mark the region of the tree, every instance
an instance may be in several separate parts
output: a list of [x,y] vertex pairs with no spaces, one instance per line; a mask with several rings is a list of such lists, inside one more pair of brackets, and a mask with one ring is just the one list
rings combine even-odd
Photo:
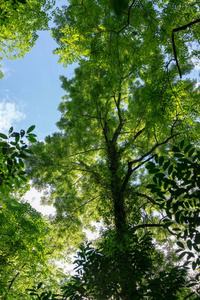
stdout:
[[[146,231],[143,237],[138,236],[138,231],[148,226],[143,224],[132,227],[126,237],[127,244],[122,243],[117,239],[114,230],[109,230],[105,231],[102,239],[96,244],[95,248],[88,244],[81,246],[76,259],[74,262],[76,273],[63,287],[63,299],[84,299],[84,297],[90,297],[86,299],[110,299],[111,295],[115,299],[143,299],[144,295],[150,299],[200,299],[195,297],[195,290],[190,291],[190,287],[194,287],[199,288],[199,273],[196,273],[196,278],[187,278],[186,275],[190,266],[194,270],[199,268],[199,219],[199,150],[192,145],[184,145],[184,139],[180,144],[169,149],[169,154],[166,160],[161,156],[157,157],[146,165],[149,172],[153,176],[152,181],[147,187],[151,190],[151,198],[155,203],[160,216],[157,228],[167,229],[169,234],[173,237],[172,246],[175,240],[177,244],[176,251],[178,255],[176,265],[174,265],[174,251],[169,250],[166,259],[163,252],[152,243],[152,232]],[[124,278],[127,285],[126,289],[122,289]],[[125,260],[122,256],[122,250],[127,255]],[[135,283],[137,287],[136,293],[133,289]],[[150,223],[149,228],[157,226]],[[124,268],[119,264],[122,263]]]
[[[155,240],[157,245],[167,243],[171,246],[173,242],[169,237],[168,227],[158,212],[157,201],[149,195],[147,184],[151,182],[151,174],[147,174],[144,167],[146,163],[153,160],[156,154],[161,154],[165,158],[168,154],[170,143],[178,143],[184,138],[186,142],[191,140],[195,143],[198,139],[199,129],[199,93],[193,81],[186,77],[192,70],[196,53],[195,41],[199,39],[198,8],[196,2],[186,1],[133,1],[120,17],[116,16],[105,1],[71,0],[69,6],[58,12],[55,21],[57,26],[52,30],[59,47],[55,51],[64,65],[74,62],[79,62],[79,66],[75,71],[75,77],[70,80],[61,76],[62,86],[66,93],[59,107],[62,115],[58,125],[62,132],[46,137],[45,143],[39,142],[34,148],[35,156],[30,157],[28,164],[28,171],[36,186],[47,189],[49,195],[43,200],[47,203],[53,203],[57,211],[55,222],[60,236],[67,235],[69,245],[77,245],[82,238],[83,229],[91,227],[91,221],[103,220],[104,225],[114,230],[117,243],[124,246],[118,250],[116,261],[121,272],[127,261],[127,239],[131,244],[130,231],[134,230],[139,241],[149,230]],[[127,281],[120,284],[120,292],[112,294],[117,299],[131,299],[135,290],[134,299],[143,299],[146,292],[138,293],[145,279],[145,288],[150,284],[156,286],[163,285],[175,287],[166,279],[178,272],[174,256],[171,269],[163,271],[163,280],[158,273],[152,278],[147,276],[144,280],[145,270],[140,283],[127,292]],[[187,290],[183,271],[177,284]],[[151,289],[150,299],[161,297]],[[177,289],[173,299],[182,299]],[[191,52],[188,40],[193,48]],[[139,243],[135,241],[133,248]],[[166,292],[166,299],[170,295]]]
[[[6,0],[1,2],[0,7],[0,55],[9,59],[13,59],[17,58],[24,57],[25,53],[31,50],[35,43],[38,38],[37,31],[42,30],[48,30],[48,22],[50,19],[49,10],[54,6],[54,1],[48,0],[10,0]],[[1,73],[1,78],[4,75]]]
[[186,277],[186,270],[178,266],[173,266],[172,261],[165,262],[162,252],[154,247],[150,234],[147,232],[144,236],[139,238],[137,234],[129,232],[129,240],[127,240],[127,249],[123,248],[127,260],[122,259],[119,239],[116,243],[112,232],[106,236],[105,241],[101,242],[98,248],[94,248],[89,245],[82,245],[78,253],[77,258],[74,263],[76,264],[76,274],[62,287],[63,291],[63,299],[128,299],[150,299],[154,300],[161,299],[180,299],[190,293],[190,289],[186,287],[188,283]]
[[[2,300],[20,299],[31,299],[31,295],[27,298],[27,293],[26,289],[33,285],[40,280],[45,280],[46,285],[53,290],[58,286],[57,280],[62,278],[62,273],[55,269],[55,265],[51,260],[56,258],[55,243],[51,225],[34,209],[22,197],[29,188],[28,179],[24,170],[24,160],[27,156],[32,154],[25,141],[25,137],[30,142],[36,142],[36,135],[32,132],[36,126],[30,126],[27,131],[13,132],[13,127],[10,128],[8,136],[0,132],[0,155],[1,159],[0,170],[0,193],[1,197],[0,204],[0,292]],[[53,273],[55,277],[51,278]],[[51,253],[51,259],[49,257]]]

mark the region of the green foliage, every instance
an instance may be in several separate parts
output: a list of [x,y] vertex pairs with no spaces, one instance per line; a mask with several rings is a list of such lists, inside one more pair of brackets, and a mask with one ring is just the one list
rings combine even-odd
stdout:
[[0,132],[0,156],[1,160],[0,165],[0,192],[5,198],[12,190],[13,192],[23,186],[27,182],[27,178],[24,169],[25,167],[24,163],[24,159],[28,157],[32,152],[28,147],[24,140],[25,137],[28,141],[32,143],[36,142],[35,134],[31,133],[35,126],[31,126],[26,133],[23,129],[19,133],[13,131],[13,127],[9,128],[8,136]]
[[[116,238],[115,233],[109,232],[104,233],[104,239],[98,245],[96,249],[89,244],[81,245],[80,249],[74,262],[75,265],[76,275],[71,278],[63,288],[63,299],[104,299],[143,299],[144,296],[151,300],[162,299],[179,299],[178,293],[187,285],[186,275],[186,271],[177,266],[173,268],[170,261],[165,264],[164,257],[161,251],[156,250],[152,242],[151,234],[148,231],[144,236],[140,237],[129,229],[127,232],[126,246]],[[164,263],[166,268],[163,270]]]
[[[31,50],[35,43],[38,37],[37,32],[40,30],[48,30],[48,22],[50,19],[49,10],[55,5],[54,0],[6,0],[0,2],[0,59],[5,56],[9,59],[12,59],[24,57],[25,53]],[[1,71],[0,77],[3,78],[3,74]]]
[[[194,298],[198,293],[198,278],[193,278],[189,285],[188,273],[189,263],[195,270],[199,263],[192,251],[198,247],[199,235],[197,228],[199,220],[198,190],[199,156],[194,147],[184,146],[182,139],[193,144],[198,143],[199,131],[200,95],[194,81],[185,77],[193,70],[197,52],[194,48],[199,38],[199,8],[196,2],[182,0],[172,1],[143,1],[128,3],[115,1],[113,5],[117,15],[113,12],[108,1],[71,0],[68,5],[57,11],[55,22],[56,26],[52,33],[59,46],[54,52],[59,55],[59,60],[64,66],[76,62],[80,63],[72,79],[61,77],[62,85],[65,95],[59,107],[61,118],[57,125],[63,131],[46,137],[45,142],[38,142],[32,148],[35,154],[27,159],[27,172],[37,188],[47,190],[43,202],[55,205],[56,213],[53,222],[57,229],[58,244],[62,239],[66,246],[72,249],[85,239],[84,230],[90,228],[92,221],[103,221],[104,226],[110,228],[102,238],[102,244],[95,246],[82,246],[77,259],[77,274],[69,280],[63,290],[63,299],[112,299],[166,299],[186,299],[190,296]],[[172,149],[174,156],[172,160],[169,155],[170,143],[174,145]],[[148,172],[143,168],[148,161]],[[177,254],[172,250],[178,248]],[[45,298],[52,295],[43,294]]]
[[43,282],[40,282],[36,287],[31,289],[27,289],[27,292],[28,290],[30,296],[32,296],[35,300],[35,295],[36,297],[36,299],[43,300],[57,300],[61,299],[61,295],[60,297],[59,294],[55,294],[50,291],[45,291],[41,288],[43,288]]
[[[166,214],[166,227],[170,226],[178,240],[184,240],[184,242],[178,241],[177,244],[180,248],[177,252],[179,253],[179,258],[187,257],[187,264],[192,263],[192,269],[199,269],[200,260],[199,259],[199,232],[198,228],[200,224],[199,219],[200,208],[199,205],[200,183],[199,175],[200,173],[200,150],[191,144],[184,146],[184,139],[178,146],[173,146],[166,161],[161,157],[155,157],[155,163],[151,162],[146,165],[149,173],[153,174],[153,181],[154,183],[147,186],[151,191],[151,192],[157,196],[156,203],[159,210],[163,210]],[[194,252],[198,252],[196,258]]]
[[[0,156],[1,160],[0,167],[0,193],[1,197],[0,204],[0,294],[2,300],[8,300],[17,299],[24,300],[31,299],[31,295],[28,299],[26,289],[43,278],[48,288],[53,289],[58,286],[57,279],[64,277],[55,268],[54,264],[49,262],[50,252],[53,260],[55,249],[55,242],[51,225],[28,203],[21,198],[29,188],[28,180],[26,175],[24,159],[33,154],[26,143],[26,139],[30,143],[35,142],[36,135],[32,132],[36,126],[30,126],[27,131],[23,130],[15,133],[12,126],[9,130],[8,135],[0,133]],[[54,272],[55,279],[51,278]]]
[[3,300],[21,299],[20,300],[32,299],[30,295],[29,298],[26,290],[37,283],[40,280],[44,280],[47,287],[53,291],[59,288],[57,280],[61,280],[64,276],[59,270],[55,268],[55,263],[50,261],[55,257],[54,252],[56,252],[53,236],[53,230],[49,223],[36,210],[32,208],[30,204],[14,196],[10,196],[8,200],[1,199],[2,204],[0,210],[0,233],[1,237],[0,242],[0,293]]
[[117,15],[120,16],[122,15],[123,11],[127,9],[128,8],[129,0],[111,0],[110,2],[111,6],[114,10]]

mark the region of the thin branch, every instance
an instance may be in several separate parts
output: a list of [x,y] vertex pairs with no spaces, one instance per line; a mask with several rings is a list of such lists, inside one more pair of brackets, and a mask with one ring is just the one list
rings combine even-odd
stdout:
[[135,171],[147,162],[154,158],[155,156],[155,154],[153,155],[145,160],[146,161],[143,161],[138,165],[134,168],[132,169],[134,173],[134,171]]
[[180,69],[178,60],[177,55],[175,44],[174,37],[174,31],[172,31],[172,45],[175,59],[178,70],[180,77],[181,79],[182,77],[181,70]]
[[95,197],[89,200],[88,200],[76,208],[73,212],[72,218],[73,216],[74,218],[74,213],[75,213],[82,207],[93,201],[99,197],[101,196],[99,195]]
[[10,282],[9,287],[8,285],[8,290],[10,290],[14,282],[20,273],[21,272],[17,272],[17,274],[15,276]]
[[127,24],[123,27],[117,32],[118,35],[127,27],[130,25],[130,15],[131,9],[135,3],[136,0],[134,0],[129,7],[128,11],[128,15]]
[[143,165],[144,164],[150,160],[154,158],[152,157],[156,156],[154,155],[150,157],[144,161],[134,168],[132,170],[132,166],[131,162],[128,162],[128,170],[123,182],[121,188],[121,190],[122,194],[124,192],[126,187],[133,172]]
[[172,135],[177,122],[178,122],[178,116],[176,111],[176,119],[175,119],[173,124],[171,128],[171,135]]
[[193,21],[188,23],[189,24],[183,25],[185,26],[178,27],[174,29],[173,28],[173,32],[177,32],[181,30],[183,30],[195,24],[200,22],[200,19],[197,19]]
[[135,226],[134,225],[133,230],[136,230],[140,228],[155,227],[162,227],[166,224],[142,224],[140,225]]
[[67,227],[67,230],[72,224],[74,219],[74,215],[80,208],[95,200],[99,197],[101,196],[99,195],[85,202],[79,206],[72,212],[73,214],[68,216],[72,219],[72,220]]
[[174,33],[179,31],[184,30],[189,27],[199,22],[200,22],[200,19],[196,19],[198,20],[195,20],[183,26],[175,28],[172,31],[172,44],[174,55],[174,56],[179,73],[181,79],[182,77],[182,76],[178,61],[176,49],[174,38]]
[[83,151],[70,155],[65,158],[68,158],[73,157],[79,155],[90,152],[95,151],[104,150],[106,149],[102,147],[100,148],[96,148]]
[[137,132],[134,137],[133,140],[133,141],[136,140],[139,135],[142,134],[146,127],[144,127],[144,128]]
[[187,295],[187,296],[182,299],[185,300],[189,298],[193,295],[195,294],[195,292],[191,292],[191,293]]
[[84,179],[85,175],[82,175],[80,178],[73,183],[74,187],[80,180],[82,180],[83,177]]
[[157,203],[149,196],[145,194],[141,193],[135,192],[136,195],[140,197],[146,198],[150,203],[151,201],[151,203],[156,205]]
[[[14,282],[20,273],[21,272],[17,272],[17,274],[15,276],[10,282],[9,287],[8,285],[8,290],[10,290]],[[21,271],[23,269],[26,264],[25,262],[21,268]]]
[[134,73],[130,72],[129,71],[128,75],[127,75],[123,77],[121,77],[121,80],[123,80],[127,78]]
[[150,155],[154,150],[160,146],[165,144],[171,139],[180,134],[178,133],[176,134],[175,134],[169,137],[162,142],[160,143],[156,143],[156,145],[149,151],[143,155],[139,158],[135,160],[128,162],[132,165],[141,161],[146,157]]
[[86,114],[81,115],[84,117],[90,118],[88,119],[93,119],[102,120],[103,119],[104,121],[104,118],[90,115]]

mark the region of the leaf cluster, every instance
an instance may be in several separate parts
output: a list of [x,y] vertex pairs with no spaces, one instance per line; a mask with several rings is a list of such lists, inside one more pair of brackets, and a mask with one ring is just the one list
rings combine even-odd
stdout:
[[[200,186],[199,173],[200,153],[198,148],[191,144],[184,146],[184,140],[182,140],[178,146],[173,146],[167,159],[162,156],[155,158],[155,162],[149,162],[147,165],[148,172],[153,175],[153,182],[147,186],[154,195],[156,195],[156,204],[159,210],[164,211],[166,215],[165,220],[165,226],[170,227],[177,239],[177,244],[180,249],[176,251],[179,253],[179,259],[181,259],[187,255],[186,267],[191,262],[193,270],[199,267],[199,251],[200,253],[199,244],[199,237],[200,237],[198,228],[200,224],[199,219],[200,208],[199,207],[199,190]],[[195,255],[195,250],[198,255]]]

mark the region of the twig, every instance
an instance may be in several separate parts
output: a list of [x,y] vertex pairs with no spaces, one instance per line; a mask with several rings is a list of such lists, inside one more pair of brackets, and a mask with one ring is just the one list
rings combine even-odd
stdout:
[[137,196],[145,198],[153,204],[157,204],[151,197],[145,194],[136,192],[135,193]]
[[192,292],[185,297],[182,299],[185,300],[187,299],[196,293],[194,292]]
[[146,157],[150,155],[154,150],[160,146],[165,144],[171,139],[180,134],[178,133],[176,134],[175,134],[169,137],[162,142],[160,143],[156,143],[156,145],[149,151],[143,155],[139,158],[135,160],[131,161],[130,162],[131,166],[132,165],[141,161]]
[[139,225],[135,226],[134,225],[133,230],[136,230],[140,228],[155,227],[162,227],[165,225],[163,224],[143,224]]
[[131,4],[128,10],[128,15],[127,24],[118,31],[117,33],[119,36],[120,32],[122,32],[128,25],[129,27],[130,21],[130,13],[131,9],[135,3],[136,0],[134,0]]
[[176,49],[174,38],[174,33],[185,29],[199,22],[200,22],[200,19],[196,19],[198,20],[195,20],[183,26],[175,28],[172,31],[172,44],[174,55],[174,56],[179,73],[180,77],[181,79],[182,77],[182,76],[178,61]]

